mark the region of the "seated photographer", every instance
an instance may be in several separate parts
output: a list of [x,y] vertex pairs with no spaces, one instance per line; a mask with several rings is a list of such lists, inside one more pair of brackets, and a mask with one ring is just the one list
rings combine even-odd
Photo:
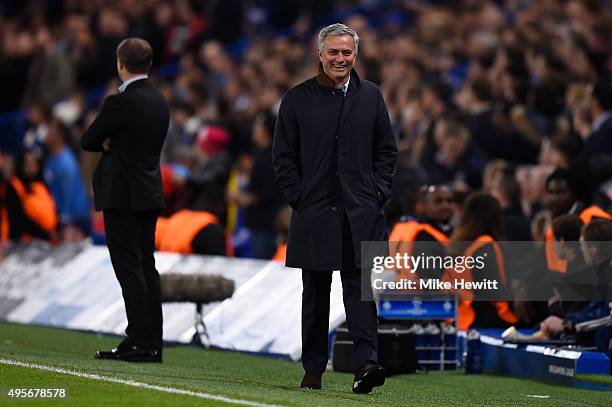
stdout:
[[583,286],[585,282],[592,283],[592,273],[587,264],[578,243],[584,223],[578,215],[572,214],[566,214],[560,216],[553,221],[552,225],[553,239],[552,244],[556,257],[562,260],[566,265],[565,273],[549,272],[548,275],[553,295],[548,302],[548,309],[550,314],[561,317],[569,313],[583,308],[587,303],[586,301],[576,301],[577,297],[588,297],[575,291]]
[[[534,339],[548,339],[557,338],[563,334],[576,334],[576,325],[582,322],[598,319],[610,315],[610,301],[612,297],[612,258],[608,246],[612,240],[612,222],[604,219],[595,219],[582,227],[580,239],[582,253],[589,267],[588,271],[593,278],[591,301],[583,302],[581,307],[576,307],[577,302],[574,302],[574,307],[561,306],[557,308],[567,310],[563,315],[551,315],[540,324],[540,329],[529,338]],[[608,351],[610,339],[612,338],[612,327],[596,328],[593,338],[588,335],[579,335],[578,343],[584,345],[595,345],[598,351]]]

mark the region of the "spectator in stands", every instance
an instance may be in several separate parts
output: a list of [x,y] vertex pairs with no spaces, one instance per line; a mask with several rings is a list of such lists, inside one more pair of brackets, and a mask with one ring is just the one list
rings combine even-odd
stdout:
[[511,163],[505,160],[501,159],[496,159],[488,162],[487,166],[486,166],[482,176],[482,191],[484,192],[491,193],[494,185],[500,178],[506,175],[512,175],[514,172],[514,168]]
[[574,157],[581,151],[578,148],[579,141],[574,135],[559,132],[550,139],[544,139],[541,145],[538,161],[539,166],[549,166],[555,168],[568,168],[572,162]]
[[74,154],[66,145],[66,140],[69,135],[69,129],[57,119],[52,119],[46,140],[46,144],[49,154],[43,174],[56,205],[62,230],[72,236],[75,240],[82,234],[84,239],[89,233],[90,203],[80,172],[78,163]]
[[175,2],[175,10],[173,22],[167,29],[165,41],[166,41],[165,56],[167,60],[174,60],[188,52],[195,49],[207,24],[206,20],[200,12],[193,7],[195,3],[187,0],[179,0]]
[[48,131],[49,131],[49,124],[51,117],[51,113],[48,106],[40,102],[36,102],[31,104],[28,110],[28,126],[23,139],[23,147],[27,150],[32,150],[37,154],[41,156],[46,150],[45,143]]
[[49,27],[43,25],[38,28],[35,35],[36,47],[29,74],[28,87],[25,92],[24,100],[26,104],[37,102],[50,106],[64,97],[68,95],[75,85],[74,69],[69,57],[65,51],[61,49]]
[[[0,98],[0,112],[6,112],[18,109],[23,101],[23,94],[27,86],[29,69],[32,59],[32,54],[35,44],[33,34],[28,28],[24,27],[14,18],[2,18],[2,26],[0,26],[0,36],[2,39],[0,42],[0,83],[2,87],[2,98]],[[0,12],[3,13],[4,7]]]
[[530,222],[524,213],[521,204],[521,188],[516,178],[514,168],[504,161],[500,161],[497,165],[504,165],[494,170],[489,168],[490,181],[487,181],[489,191],[498,201],[502,209],[504,236],[504,240],[518,242],[505,246],[513,253],[505,254],[508,281],[512,288],[514,301],[513,309],[522,322],[531,326],[544,316],[548,315],[545,302],[529,302],[528,300],[542,296],[540,287],[545,286],[544,281],[546,265],[544,259],[544,248],[542,244],[530,244],[532,233]]
[[588,167],[595,183],[600,183],[605,181],[612,176],[612,86],[609,82],[600,81],[593,86],[590,110],[590,115],[592,119],[590,132],[584,141],[583,154],[582,158]]
[[97,35],[97,47],[100,53],[100,63],[97,68],[101,76],[105,80],[113,78],[116,72],[116,66],[113,62],[116,58],[116,48],[120,41],[128,35],[129,26],[128,25],[128,17],[126,11],[112,6],[105,4],[97,10],[97,14],[92,17]]
[[[58,224],[58,215],[56,209],[55,203],[52,197],[42,179],[42,168],[41,163],[37,156],[32,152],[25,152],[17,158],[15,167],[15,174],[10,181],[11,185],[19,198],[23,213],[28,219],[21,219],[28,224],[31,221],[44,230],[51,240],[55,237]],[[37,233],[40,237],[44,234]]]
[[574,214],[566,214],[560,216],[553,220],[552,226],[553,236],[553,245],[554,251],[557,257],[566,263],[566,267],[564,272],[560,274],[556,273],[552,273],[552,279],[558,283],[555,289],[555,298],[549,300],[549,308],[553,314],[565,314],[569,310],[580,306],[571,301],[567,301],[570,297],[574,295],[576,288],[582,282],[586,265],[585,260],[578,245],[581,229],[584,224],[580,217]]
[[531,223],[531,234],[535,242],[542,243],[546,241],[546,235],[548,226],[552,223],[551,218],[550,212],[543,209],[534,214]]
[[[33,157],[25,164],[26,159],[20,159],[17,166],[17,175],[13,176],[8,175],[5,168],[0,168],[0,242],[15,241],[29,241],[33,238],[48,240],[52,237],[54,230],[45,230],[45,226],[50,227],[56,213],[48,214],[48,208],[44,207],[45,203],[51,205],[52,201],[42,202],[42,208],[35,207],[48,197],[44,197],[43,185],[35,184],[36,194],[31,193],[37,171],[36,167],[37,163],[32,161]],[[30,192],[25,188],[28,184]],[[37,211],[41,208],[45,213]],[[52,219],[44,219],[45,215]],[[36,197],[43,197],[37,201]]]
[[521,189],[513,173],[501,173],[493,179],[490,192],[498,201],[502,208],[504,228],[504,239],[512,241],[528,241],[532,240],[530,224],[521,207]]
[[446,118],[439,118],[435,124],[433,133],[435,149],[429,151],[432,155],[426,155],[422,157],[420,163],[427,173],[432,184],[450,184],[469,185],[473,187],[479,186],[486,161],[472,142],[470,134],[466,127],[454,120]]
[[418,123],[419,130],[411,147],[411,156],[413,161],[421,164],[425,161],[430,160],[436,154],[437,150],[434,134],[437,119],[441,117],[451,109],[452,99],[452,90],[448,84],[442,80],[438,80],[426,85],[422,91],[419,106],[423,116],[422,123]]
[[[574,171],[566,169],[557,169],[546,179],[546,191],[548,204],[553,220],[566,213],[578,215],[583,223],[588,223],[593,217],[611,220],[612,216],[600,208],[594,205],[587,206],[591,198],[589,188],[590,184],[589,180],[579,179],[579,175]],[[547,232],[546,241],[546,250],[547,264],[550,271],[564,273],[567,267],[566,262],[556,256],[552,243],[553,241],[553,231],[550,227]]]
[[[431,226],[444,235],[448,237],[452,234],[453,228],[452,221],[454,216],[453,197],[452,191],[447,185],[431,185],[422,188],[420,203],[421,203],[423,216],[421,218],[421,224],[426,224]],[[426,231],[423,231],[416,236],[417,240],[421,240],[421,234],[429,234],[432,238],[422,237],[426,240],[431,240],[434,236]]]
[[95,33],[91,29],[88,16],[74,13],[66,16],[65,25],[70,35],[68,55],[74,67],[74,73],[77,84],[86,88],[91,88],[104,82],[107,78],[103,77],[99,68],[103,62],[101,59],[101,51],[97,46],[97,39]]
[[474,141],[478,148],[484,152],[489,159],[501,158],[505,158],[510,148],[511,139],[509,134],[497,125],[495,121],[496,112],[493,109],[493,96],[491,87],[486,77],[476,77],[467,82],[462,89],[457,95],[457,104],[467,115],[465,122]]
[[591,160],[597,156],[603,155],[612,156],[612,87],[609,83],[601,81],[595,84],[592,91],[591,105],[590,114],[592,118],[591,132],[585,140],[584,153],[586,160]]
[[194,142],[194,134],[188,131],[189,121],[195,113],[193,108],[189,103],[177,102],[171,106],[171,122],[167,137],[162,154],[162,162],[167,163],[176,163],[181,161],[181,157],[184,149],[191,148]]
[[224,229],[216,216],[207,211],[191,209],[182,209],[168,217],[159,217],[157,223],[155,240],[157,250],[169,252],[181,253],[186,255],[191,254],[214,255],[224,256],[228,254],[227,245]]
[[231,167],[231,158],[225,148],[229,142],[231,135],[224,128],[213,125],[205,125],[199,132],[193,148],[197,159],[186,184],[200,187],[191,189],[191,191],[198,191],[198,197],[193,197],[186,193],[185,201],[187,207],[193,200],[198,199],[201,203],[201,208],[223,218],[226,211],[225,191],[227,184]]
[[[467,198],[462,207],[459,222],[450,239],[448,252],[454,255],[475,257],[482,256],[485,266],[476,273],[460,271],[447,271],[447,277],[452,281],[457,278],[479,281],[485,278],[499,282],[499,292],[503,293],[509,286],[506,275],[505,262],[501,248],[497,242],[501,240],[503,233],[503,221],[501,207],[495,198],[490,195],[482,193],[474,193]],[[512,310],[511,304],[506,301],[499,301],[500,294],[489,293],[484,290],[477,293],[468,290],[459,292],[460,299],[458,311],[458,325],[460,329],[468,329],[472,327],[502,327],[517,323],[519,320]]]
[[244,208],[245,224],[251,233],[251,240],[252,252],[255,258],[266,259],[271,259],[276,249],[277,232],[275,226],[277,216],[280,209],[286,204],[280,189],[274,179],[274,173],[272,165],[272,138],[274,130],[275,118],[268,114],[259,117],[254,124],[253,133],[253,143],[256,147],[254,160],[249,182],[246,191],[228,195],[230,201],[234,201]]

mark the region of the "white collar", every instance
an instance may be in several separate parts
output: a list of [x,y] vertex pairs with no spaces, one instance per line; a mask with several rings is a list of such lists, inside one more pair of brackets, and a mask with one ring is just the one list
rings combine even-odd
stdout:
[[349,76],[345,84],[341,86],[341,88],[344,94],[346,95],[347,91],[348,91],[348,87],[350,80],[350,73]]
[[121,84],[118,89],[119,93],[120,93],[124,92],[129,85],[134,82],[143,79],[147,79],[148,77],[148,75],[144,74],[143,75],[139,75],[131,78]]
[[592,128],[592,132],[597,132],[605,122],[606,122],[608,118],[612,117],[612,112],[608,111],[606,111],[602,113],[593,121]]

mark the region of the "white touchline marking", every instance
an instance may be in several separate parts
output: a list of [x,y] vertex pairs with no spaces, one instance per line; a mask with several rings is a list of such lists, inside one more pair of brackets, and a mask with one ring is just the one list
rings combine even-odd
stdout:
[[546,399],[551,397],[548,395],[525,395],[528,397],[535,398],[537,398]]
[[206,393],[187,390],[169,387],[159,386],[132,380],[125,380],[113,377],[103,376],[95,374],[79,372],[75,370],[70,370],[49,366],[32,363],[27,363],[14,360],[4,359],[0,358],[0,364],[11,365],[36,369],[84,378],[101,381],[122,384],[130,386],[159,391],[167,393],[191,396],[212,400],[235,404],[257,407],[281,407],[277,405],[262,403],[239,399],[235,399],[227,397]]

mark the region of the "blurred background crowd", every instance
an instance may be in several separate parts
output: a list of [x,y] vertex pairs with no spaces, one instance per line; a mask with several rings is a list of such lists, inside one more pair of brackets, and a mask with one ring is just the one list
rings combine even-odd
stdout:
[[[2,178],[0,189],[2,237],[5,241],[40,238],[54,242],[104,241],[100,215],[92,210],[90,181],[98,156],[79,150],[79,138],[95,116],[105,96],[117,92],[115,48],[124,37],[137,36],[147,39],[155,49],[151,77],[171,105],[171,124],[163,154],[162,172],[167,203],[166,218],[185,210],[209,212],[210,234],[195,236],[191,251],[272,259],[286,236],[290,213],[272,176],[271,143],[278,106],[285,90],[317,73],[316,36],[322,26],[342,20],[362,37],[356,68],[361,77],[378,83],[385,96],[399,150],[393,194],[385,209],[390,228],[407,217],[418,217],[419,192],[424,185],[445,185],[450,188],[453,219],[460,219],[462,202],[474,191],[492,195],[500,206],[504,230],[495,238],[511,240],[544,239],[545,230],[555,216],[593,204],[609,213],[612,194],[612,131],[611,52],[612,8],[608,1],[588,0],[422,1],[410,0],[376,1],[188,0],[91,0],[0,0],[0,138]],[[567,169],[560,188],[548,188],[547,178],[557,169]],[[219,233],[226,243],[218,245]]]

